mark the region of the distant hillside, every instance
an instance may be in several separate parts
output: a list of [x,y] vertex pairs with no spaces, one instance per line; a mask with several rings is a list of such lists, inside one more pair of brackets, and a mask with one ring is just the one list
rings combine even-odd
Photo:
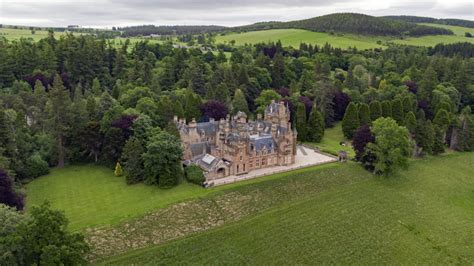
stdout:
[[470,28],[474,28],[474,21],[458,19],[438,19],[429,17],[407,16],[385,16],[384,18],[401,21],[407,22],[418,23],[431,23],[447,25],[456,26],[466,27]]
[[454,33],[447,29],[432,27],[409,22],[378,17],[354,13],[338,13],[302,20],[286,22],[262,22],[246,26],[231,28],[237,31],[248,31],[272,29],[286,29],[290,28],[299,29],[303,29],[318,32],[326,32],[349,33],[369,35],[374,35],[397,36],[404,35],[413,36],[436,35],[451,35]]
[[163,26],[145,25],[140,26],[134,26],[119,28],[120,31],[124,31],[122,35],[125,37],[138,36],[145,36],[153,34],[162,35],[170,35],[177,34],[175,35],[192,34],[200,34],[204,33],[220,31],[226,29],[226,27],[213,25],[207,26]]

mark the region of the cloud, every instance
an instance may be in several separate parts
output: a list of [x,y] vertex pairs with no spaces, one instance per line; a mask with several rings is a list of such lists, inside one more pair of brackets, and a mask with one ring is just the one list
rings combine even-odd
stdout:
[[423,0],[419,1],[403,0],[252,0],[232,0],[228,1],[208,0],[139,0],[135,1],[127,0],[81,0],[77,1],[67,0],[0,0],[0,23],[7,24],[33,25],[44,26],[65,26],[71,24],[76,24],[84,26],[103,27],[150,24],[161,25],[197,24],[202,25],[222,25],[231,26],[248,24],[256,22],[273,20],[284,21],[307,18],[337,12],[355,12],[373,15],[414,15],[440,17],[450,17],[468,19],[474,19],[473,5],[470,0]]

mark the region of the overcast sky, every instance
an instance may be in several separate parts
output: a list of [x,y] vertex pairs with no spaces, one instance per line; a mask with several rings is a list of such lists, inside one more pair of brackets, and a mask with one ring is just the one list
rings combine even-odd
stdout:
[[474,20],[474,0],[468,0],[325,0],[231,0],[227,1],[207,0],[79,0],[0,0],[0,23],[18,25],[51,26],[64,26],[75,24],[87,27],[105,27],[148,24],[163,25],[217,25],[232,26],[243,25],[261,21],[284,21],[308,18],[336,12],[355,12],[378,16],[383,15],[408,15],[427,16],[439,18],[457,18]]

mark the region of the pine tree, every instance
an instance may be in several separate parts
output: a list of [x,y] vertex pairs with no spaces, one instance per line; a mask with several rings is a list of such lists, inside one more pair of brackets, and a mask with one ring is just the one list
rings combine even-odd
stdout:
[[96,96],[100,96],[102,93],[101,85],[99,80],[98,78],[94,78],[92,84],[92,89],[91,87],[92,94]]
[[308,126],[307,131],[308,141],[315,142],[320,142],[322,139],[324,135],[325,125],[324,120],[321,113],[320,113],[316,107],[316,105],[314,105],[310,114],[308,122]]
[[122,176],[123,173],[121,164],[118,161],[116,164],[114,173],[116,177],[118,177]]
[[347,106],[342,123],[342,129],[345,137],[351,140],[356,129],[360,126],[359,121],[357,106],[352,102]]
[[404,119],[404,114],[402,101],[399,99],[397,99],[392,101],[392,117],[399,125],[403,125]]
[[70,113],[71,101],[69,95],[69,93],[63,85],[63,83],[59,75],[54,76],[53,86],[49,89],[49,98],[47,106],[51,132],[54,134],[56,141],[57,156],[58,164],[57,162],[58,167],[63,167],[65,163],[65,158],[66,154],[65,147],[65,139],[67,132],[70,127],[71,111]]
[[134,184],[144,180],[144,170],[142,154],[146,151],[145,150],[141,141],[135,137],[131,137],[126,143],[123,149],[121,156],[121,160],[125,166],[123,168],[126,179],[127,184]]
[[435,125],[434,128],[434,137],[433,148],[432,150],[434,155],[444,153],[445,149],[444,138],[444,132],[439,126]]
[[392,117],[392,105],[390,101],[383,101],[382,104],[382,117],[389,118],[387,117]]
[[447,129],[450,123],[449,113],[444,109],[440,109],[436,114],[434,120],[433,118],[433,123],[439,127],[439,128],[445,132]]
[[437,74],[433,67],[431,65],[425,70],[422,81],[420,83],[420,90],[419,94],[422,100],[423,99],[429,99],[431,96],[432,91],[434,90],[438,82]]
[[370,112],[370,117],[371,121],[374,121],[379,118],[382,117],[382,106],[380,102],[378,101],[372,101],[369,106]]
[[298,134],[298,140],[301,141],[307,141],[308,139],[307,119],[306,114],[306,109],[304,105],[300,102],[298,102],[296,106],[296,127]]
[[233,114],[235,114],[240,111],[246,113],[248,116],[250,112],[249,111],[248,104],[244,94],[241,89],[237,89],[234,96],[232,103]]
[[405,126],[409,131],[412,135],[415,134],[417,125],[417,122],[415,114],[411,111],[407,113],[405,117],[405,121],[404,124]]
[[370,125],[371,120],[370,116],[370,112],[369,107],[368,105],[363,103],[364,104],[360,104],[358,112],[359,116],[359,125]]
[[285,64],[284,57],[280,54],[282,53],[277,53],[273,59],[273,63],[272,70],[271,75],[272,73],[272,87],[277,89],[281,87],[285,86]]
[[418,147],[422,148],[422,152],[425,153],[430,154],[432,153],[435,139],[435,133],[432,124],[430,120],[418,120],[417,123],[415,138]]
[[409,96],[405,96],[402,101],[403,109],[403,110],[405,113],[406,114],[410,112],[415,112],[415,108],[413,98]]

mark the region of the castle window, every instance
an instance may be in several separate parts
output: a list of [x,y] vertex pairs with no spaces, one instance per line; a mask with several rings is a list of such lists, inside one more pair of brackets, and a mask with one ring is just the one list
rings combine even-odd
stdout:
[[244,160],[243,159],[242,154],[240,157],[240,161]]

